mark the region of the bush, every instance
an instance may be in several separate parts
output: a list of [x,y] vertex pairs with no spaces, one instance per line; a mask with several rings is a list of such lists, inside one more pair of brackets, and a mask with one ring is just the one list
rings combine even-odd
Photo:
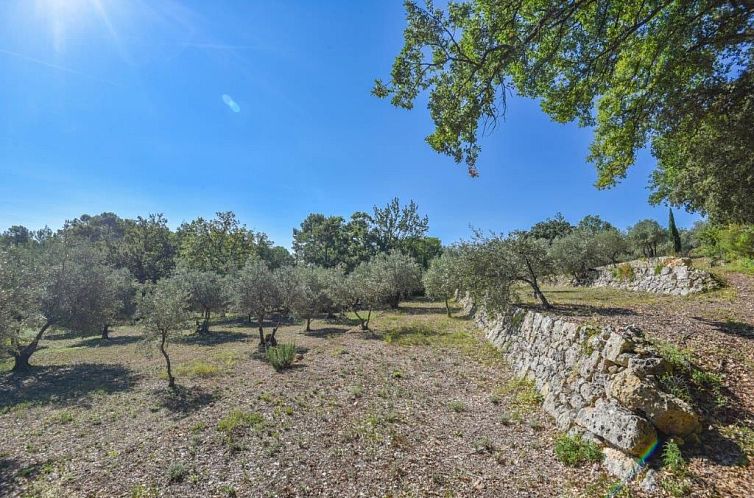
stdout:
[[563,435],[556,440],[555,453],[558,460],[568,466],[575,467],[588,462],[598,462],[602,460],[604,454],[596,443],[582,439],[581,436],[575,436]]
[[264,424],[264,417],[258,413],[254,412],[246,412],[239,410],[234,410],[218,422],[217,430],[224,433],[230,437],[235,430],[241,428],[255,427]]
[[168,479],[170,483],[180,482],[184,479],[188,472],[185,466],[180,462],[173,462],[168,469]]
[[277,346],[268,348],[267,351],[267,358],[271,365],[278,371],[289,368],[293,362],[296,354],[296,348],[295,344],[289,344],[281,344]]
[[613,275],[614,277],[624,281],[631,281],[635,278],[635,274],[632,266],[628,263],[623,263],[616,266],[613,270]]

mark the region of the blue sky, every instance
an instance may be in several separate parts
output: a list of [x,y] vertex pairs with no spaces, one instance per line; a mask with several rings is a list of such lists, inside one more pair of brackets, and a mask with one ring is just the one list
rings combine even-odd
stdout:
[[[550,122],[533,101],[512,98],[504,121],[483,142],[479,179],[468,178],[464,167],[431,151],[424,141],[432,125],[423,103],[408,113],[369,95],[374,78],[388,76],[393,57],[400,50],[404,20],[401,0],[295,2],[123,0],[6,0],[0,8],[0,231],[13,224],[59,227],[68,218],[111,210],[126,218],[162,211],[174,226],[199,216],[211,217],[218,210],[233,210],[248,227],[268,233],[275,242],[289,246],[292,231],[310,211],[344,215],[384,204],[395,196],[415,200],[430,219],[431,233],[447,243],[469,235],[469,226],[500,231],[522,228],[560,211],[573,222],[593,212],[623,228],[644,217],[667,221],[667,208],[648,206],[646,185],[655,161],[646,153],[617,188],[600,192],[593,187],[595,169],[585,162],[591,131]],[[689,226],[697,217],[677,211],[678,225]]]

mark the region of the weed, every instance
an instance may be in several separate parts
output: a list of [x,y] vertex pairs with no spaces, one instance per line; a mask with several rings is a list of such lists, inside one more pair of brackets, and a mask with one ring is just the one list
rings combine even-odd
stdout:
[[261,414],[254,412],[246,412],[239,410],[234,410],[229,414],[218,422],[217,426],[217,430],[224,433],[226,436],[226,440],[229,444],[233,444],[233,434],[237,429],[250,428],[257,428],[263,425],[265,421],[263,416]]
[[267,359],[276,371],[280,371],[289,368],[292,364],[296,354],[296,348],[295,344],[285,343],[277,346],[268,348],[267,351]]
[[457,413],[465,412],[467,409],[464,403],[460,401],[454,400],[455,401],[451,401],[448,405],[451,410]]
[[188,471],[184,464],[180,462],[172,462],[168,469],[168,481],[171,483],[181,482],[185,478],[188,473]]
[[156,488],[152,486],[148,487],[142,484],[136,484],[131,490],[131,498],[153,498],[159,496],[159,492]]
[[364,389],[362,385],[352,385],[354,386],[350,386],[348,390],[351,396],[355,398],[361,398],[363,395]]
[[602,452],[598,445],[591,441],[584,440],[579,436],[562,435],[557,439],[555,447],[555,454],[557,459],[568,466],[575,467],[588,462],[598,462],[602,460],[603,456]]
[[60,411],[53,417],[53,421],[62,425],[72,422],[74,418],[73,414],[67,411]]
[[195,434],[201,432],[205,430],[207,426],[205,422],[203,421],[199,421],[190,428],[191,432]]
[[630,281],[634,280],[635,276],[634,270],[632,266],[628,263],[623,263],[615,267],[612,272],[614,277],[623,281]]
[[475,452],[480,454],[484,453],[493,454],[496,448],[490,439],[485,436],[481,436],[483,437],[476,438],[473,443],[473,448]]
[[391,373],[391,377],[394,378],[398,379],[402,378],[404,374],[400,370],[396,369]]
[[691,393],[687,382],[684,376],[670,373],[666,373],[660,376],[659,381],[660,385],[663,390],[684,401],[691,402]]
[[665,468],[674,474],[681,475],[685,475],[686,466],[686,462],[682,455],[680,448],[676,441],[672,439],[669,439],[664,446],[662,454],[662,460]]

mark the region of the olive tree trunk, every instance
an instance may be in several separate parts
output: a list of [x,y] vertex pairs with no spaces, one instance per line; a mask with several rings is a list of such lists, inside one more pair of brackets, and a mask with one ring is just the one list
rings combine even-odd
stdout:
[[33,353],[37,350],[38,344],[46,330],[50,327],[51,323],[50,322],[46,322],[37,334],[30,344],[29,344],[16,353],[14,353],[14,364],[12,371],[16,372],[23,371],[30,369],[31,367],[29,360]]

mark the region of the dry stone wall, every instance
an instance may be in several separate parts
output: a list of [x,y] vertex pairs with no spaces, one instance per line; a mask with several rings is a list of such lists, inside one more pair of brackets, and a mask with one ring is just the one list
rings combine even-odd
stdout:
[[594,269],[586,285],[598,287],[612,287],[635,291],[684,296],[717,288],[721,285],[710,273],[693,267],[689,258],[659,257],[632,261],[615,265],[608,265]]
[[614,457],[605,467],[627,468],[631,466],[632,458],[640,457],[652,449],[662,435],[690,436],[700,430],[699,417],[687,403],[661,390],[657,379],[668,367],[637,327],[618,328],[583,325],[538,312],[516,308],[505,314],[488,313],[483,309],[476,309],[466,300],[467,311],[473,312],[475,322],[484,332],[488,340],[505,354],[517,375],[533,380],[543,399],[543,409],[554,417],[560,430],[581,434],[608,447],[607,455],[623,455],[626,461],[617,465]]

